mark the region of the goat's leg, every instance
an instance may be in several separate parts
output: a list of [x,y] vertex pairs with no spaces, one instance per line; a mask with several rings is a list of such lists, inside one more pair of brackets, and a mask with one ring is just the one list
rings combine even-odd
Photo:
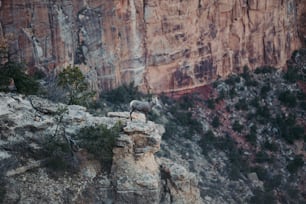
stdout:
[[131,109],[130,114],[130,119],[132,122],[132,114],[134,110],[135,109]]

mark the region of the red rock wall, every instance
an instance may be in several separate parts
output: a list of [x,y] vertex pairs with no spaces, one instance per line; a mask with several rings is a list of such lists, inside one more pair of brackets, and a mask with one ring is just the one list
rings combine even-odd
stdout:
[[305,39],[305,0],[221,0],[217,1],[201,0],[69,0],[62,1],[55,0],[1,0],[0,5],[0,22],[4,35],[14,33],[14,39],[10,44],[10,50],[16,58],[27,63],[30,68],[37,68],[49,73],[62,68],[68,64],[78,64],[90,80],[93,88],[101,90],[115,87],[121,84],[133,81],[145,90],[153,92],[172,91],[190,89],[210,83],[219,76],[223,77],[233,72],[239,72],[245,64],[253,69],[264,64],[272,65],[280,68],[284,66],[292,51],[302,46],[301,39]]

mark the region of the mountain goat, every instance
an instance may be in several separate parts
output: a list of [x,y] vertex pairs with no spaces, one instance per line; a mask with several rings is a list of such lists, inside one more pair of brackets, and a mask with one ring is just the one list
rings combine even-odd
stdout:
[[130,119],[132,122],[132,114],[134,111],[138,111],[143,113],[145,114],[146,122],[147,122],[148,113],[152,110],[153,106],[158,105],[159,105],[157,96],[155,97],[151,99],[153,100],[149,102],[145,101],[133,100],[130,102]]

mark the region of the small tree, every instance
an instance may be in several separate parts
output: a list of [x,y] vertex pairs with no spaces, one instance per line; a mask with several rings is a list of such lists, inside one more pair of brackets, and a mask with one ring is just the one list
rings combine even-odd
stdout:
[[94,94],[94,92],[90,91],[88,91],[88,84],[85,80],[85,78],[81,71],[78,67],[69,65],[69,66],[64,69],[58,76],[58,85],[66,90],[68,95],[68,102],[66,102],[70,105],[72,104],[81,105],[85,105],[87,101],[88,98],[92,98]]
[[218,128],[220,125],[220,121],[218,116],[215,116],[212,121],[212,123],[211,123],[214,128]]
[[19,93],[26,94],[35,94],[39,91],[39,86],[38,82],[34,80],[34,78],[26,74],[24,65],[20,63],[12,61],[9,61],[4,64],[0,64],[0,73],[1,71],[0,80],[0,91],[15,91]]

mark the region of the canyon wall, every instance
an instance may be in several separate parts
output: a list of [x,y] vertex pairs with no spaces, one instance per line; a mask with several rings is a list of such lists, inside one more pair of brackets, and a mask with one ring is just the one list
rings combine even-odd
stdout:
[[98,90],[110,89],[125,83],[133,81],[145,91],[156,92],[168,92],[195,88],[211,82],[218,77],[224,77],[231,73],[241,71],[245,65],[252,69],[267,64],[281,68],[284,67],[293,50],[299,48],[305,40],[305,0],[220,0],[216,1],[202,0],[115,0],[111,1],[103,0],[1,0],[0,5],[0,30],[4,36],[13,34],[9,47],[12,56],[27,63],[30,70],[38,69],[48,73],[57,72],[68,64],[75,64],[79,66],[90,80],[92,88]]

